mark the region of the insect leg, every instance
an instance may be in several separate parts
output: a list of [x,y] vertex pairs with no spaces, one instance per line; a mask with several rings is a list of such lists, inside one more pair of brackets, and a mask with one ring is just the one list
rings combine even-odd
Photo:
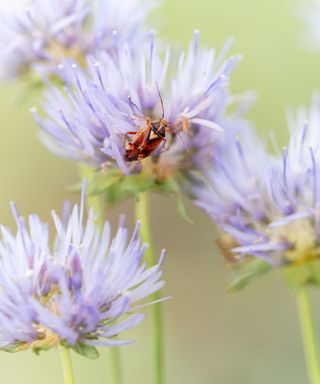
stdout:
[[152,125],[151,118],[147,116],[145,120],[146,122],[146,127],[143,129],[147,132],[146,133],[144,137],[140,146],[140,148],[144,146],[145,144],[149,142],[150,138],[150,136],[152,129]]
[[160,100],[162,111],[162,117],[161,119],[165,118],[164,117],[164,107],[163,100],[160,93],[159,87],[157,82],[156,81],[156,86],[157,90]]
[[124,146],[126,143],[128,134],[129,135],[134,135],[138,132],[134,131],[129,131],[128,133],[127,131],[124,137]]

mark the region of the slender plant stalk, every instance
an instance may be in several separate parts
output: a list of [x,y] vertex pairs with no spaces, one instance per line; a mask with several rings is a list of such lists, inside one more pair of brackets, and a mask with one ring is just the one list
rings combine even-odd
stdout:
[[[110,347],[107,349],[108,363],[107,369],[108,374],[107,381],[108,384],[123,384],[122,369],[121,356],[121,352],[119,347]],[[94,211],[98,214],[98,222],[101,228],[103,226],[105,218],[104,212],[100,197],[91,195],[87,197],[88,206],[93,207]],[[86,179],[90,181],[94,171],[89,167],[85,165],[81,165],[79,168],[80,177]]]
[[[150,339],[152,358],[152,368],[153,377],[152,384],[164,384],[165,382],[164,360],[163,347],[163,335],[162,322],[161,305],[159,303],[149,307],[150,315],[150,323],[151,335]],[[140,232],[143,242],[149,245],[145,253],[145,259],[149,266],[155,265],[154,253],[151,236],[149,216],[149,196],[148,192],[143,192],[139,194],[136,204],[136,218],[141,221],[141,230]],[[158,300],[160,297],[160,291],[153,294],[152,300]]]
[[320,363],[315,331],[314,327],[310,302],[308,291],[304,289],[297,294],[297,304],[299,312],[301,329],[303,340],[304,347],[304,351],[310,384],[320,384],[320,370],[319,365]]
[[69,349],[64,347],[60,345],[59,347],[61,359],[61,361],[63,369],[64,383],[67,384],[73,384],[75,383],[74,378],[70,353]]
[[122,365],[121,359],[121,355],[119,347],[109,347],[108,350],[108,362],[109,360],[108,378],[107,383],[114,384],[123,384]]

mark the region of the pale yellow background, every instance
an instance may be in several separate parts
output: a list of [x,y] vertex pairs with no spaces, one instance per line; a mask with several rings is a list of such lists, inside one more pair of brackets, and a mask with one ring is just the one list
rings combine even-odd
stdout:
[[[226,292],[228,274],[221,257],[214,247],[214,233],[212,225],[202,212],[190,207],[190,212],[196,223],[192,226],[184,223],[176,213],[173,200],[157,197],[153,199],[152,227],[158,250],[165,246],[169,252],[165,268],[167,283],[165,293],[175,297],[164,305],[166,335],[167,384],[307,384],[294,300],[277,274],[266,277],[235,296]],[[309,103],[312,91],[320,88],[320,53],[308,52],[303,47],[303,25],[296,16],[298,2],[281,0],[166,0],[162,8],[154,14],[153,19],[159,26],[163,36],[186,44],[195,28],[201,29],[201,41],[207,45],[221,47],[228,35],[236,38],[233,53],[243,53],[244,57],[232,78],[232,89],[236,92],[252,89],[258,90],[259,98],[250,116],[264,134],[273,128],[284,145],[287,136],[284,114],[285,107]],[[36,212],[48,220],[50,209],[60,209],[64,198],[70,197],[65,188],[77,180],[76,166],[69,161],[56,158],[41,145],[37,137],[38,130],[27,109],[37,100],[16,104],[15,96],[23,91],[17,87],[1,87],[0,92],[1,139],[0,144],[0,222],[12,225],[9,209],[10,200],[16,200],[22,213]],[[0,354],[0,382],[6,384],[63,383],[57,351],[52,351],[37,357],[30,353]],[[122,349],[125,360],[125,384],[149,384],[147,376],[149,361],[147,346],[147,321],[129,334],[137,340],[136,344]],[[74,356],[77,384],[103,384],[108,366],[107,355],[103,352],[101,358],[94,362]],[[110,212],[110,219],[115,223],[120,212],[128,213],[132,225],[132,203],[128,202]],[[319,313],[316,322],[320,329]],[[319,302],[315,296],[314,305]]]

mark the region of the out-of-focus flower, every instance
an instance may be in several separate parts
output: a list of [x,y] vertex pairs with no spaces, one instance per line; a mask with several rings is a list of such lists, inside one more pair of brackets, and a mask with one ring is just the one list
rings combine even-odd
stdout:
[[319,49],[320,47],[320,0],[309,0],[307,5],[305,2],[299,10],[299,14],[305,23],[306,27],[306,42],[309,47],[315,49]]
[[35,215],[30,215],[28,226],[13,205],[13,212],[18,228],[16,235],[8,229],[1,226],[0,255],[0,349],[11,351],[30,349],[38,351],[52,348],[60,343],[90,357],[96,357],[95,346],[113,346],[122,345],[129,342],[113,337],[135,326],[142,320],[143,315],[135,312],[140,307],[137,303],[162,287],[160,266],[163,258],[163,254],[158,264],[148,268],[142,259],[145,248],[141,243],[138,233],[138,224],[130,240],[122,218],[116,235],[112,239],[109,222],[105,223],[100,233],[96,224],[93,210],[89,211],[87,220],[84,219],[84,191],[80,208],[76,205],[70,213],[70,205],[66,204],[62,219],[54,211],[52,215],[56,234],[54,244],[49,240],[49,227]]
[[[127,45],[119,49],[115,57],[105,54],[90,59],[88,74],[77,68],[62,68],[67,85],[66,92],[53,87],[47,94],[47,98],[44,108],[47,116],[43,118],[36,117],[45,134],[45,142],[56,154],[84,162],[98,169],[105,168],[110,169],[119,167],[124,174],[134,174],[141,171],[141,167],[153,174],[161,181],[178,172],[185,175],[193,170],[208,166],[215,145],[229,128],[235,130],[236,122],[244,112],[246,103],[240,102],[233,115],[228,117],[226,110],[235,99],[229,94],[229,76],[240,57],[232,57],[224,62],[226,47],[218,56],[214,50],[200,48],[198,42],[198,31],[187,50],[176,57],[167,49],[165,55],[161,56],[156,48],[152,33],[150,44],[147,52],[136,51]],[[164,131],[165,138],[157,133],[156,124],[145,136],[146,140],[141,142],[136,154],[130,152],[136,141],[135,132],[140,132],[148,126],[148,118],[159,126],[160,122],[167,126]],[[161,142],[145,156],[144,148],[156,138]],[[135,159],[139,161],[125,161]]]
[[205,174],[206,186],[195,191],[197,204],[206,210],[221,230],[220,242],[232,261],[239,261],[254,257],[261,259],[273,265],[300,265],[306,262],[319,259],[320,255],[319,241],[320,237],[319,213],[320,185],[319,129],[320,121],[320,98],[316,96],[309,111],[302,109],[298,111],[297,116],[292,115],[289,119],[291,135],[288,147],[283,149],[282,154],[278,156],[269,155],[261,141],[250,131],[245,132],[240,144],[236,139],[224,153],[216,159],[214,170]]
[[48,1],[38,0],[13,0],[0,5],[1,17],[0,42],[1,78],[11,79],[29,72],[30,69],[36,69],[44,77],[51,73],[57,74],[57,65],[63,61],[71,58],[80,64],[85,64],[85,56],[103,50],[112,52],[119,43],[126,41],[133,46],[140,45],[145,37],[145,31],[143,25],[149,12],[155,5],[154,1],[145,2],[141,0],[127,0],[125,5],[117,0],[52,0]]

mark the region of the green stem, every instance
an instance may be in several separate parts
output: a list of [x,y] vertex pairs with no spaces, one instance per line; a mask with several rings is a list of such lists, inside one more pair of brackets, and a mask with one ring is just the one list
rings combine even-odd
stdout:
[[[108,372],[107,383],[114,384],[122,384],[123,382],[122,374],[121,353],[119,347],[108,347]],[[100,226],[102,228],[105,220],[103,206],[102,207],[100,196],[92,195],[87,197],[88,207],[93,207],[96,214],[98,214],[97,222]],[[89,183],[94,173],[93,169],[85,165],[81,165],[79,168],[79,173],[81,178],[85,178]]]
[[108,358],[109,364],[108,375],[108,379],[107,383],[114,384],[122,384],[123,382],[122,369],[121,359],[121,355],[119,347],[109,347],[108,350]]
[[[152,384],[164,384],[165,382],[164,362],[163,343],[163,335],[162,322],[161,305],[160,303],[150,306],[150,320],[151,338],[150,338],[152,362],[152,368],[153,377]],[[149,217],[149,196],[148,192],[143,192],[139,194],[136,204],[136,219],[141,221],[141,228],[140,232],[143,242],[149,245],[145,253],[145,260],[149,266],[155,265],[154,252],[152,244]],[[160,297],[160,292],[157,292],[152,295],[152,301],[158,300]]]
[[313,322],[309,296],[307,289],[302,289],[297,295],[297,303],[299,312],[301,329],[303,340],[306,363],[309,376],[310,384],[320,384],[320,374],[319,363],[320,363],[317,345],[316,340],[316,336]]
[[69,349],[64,347],[60,345],[59,347],[61,359],[61,361],[63,369],[64,383],[67,384],[73,384],[75,383],[74,378],[70,353]]

